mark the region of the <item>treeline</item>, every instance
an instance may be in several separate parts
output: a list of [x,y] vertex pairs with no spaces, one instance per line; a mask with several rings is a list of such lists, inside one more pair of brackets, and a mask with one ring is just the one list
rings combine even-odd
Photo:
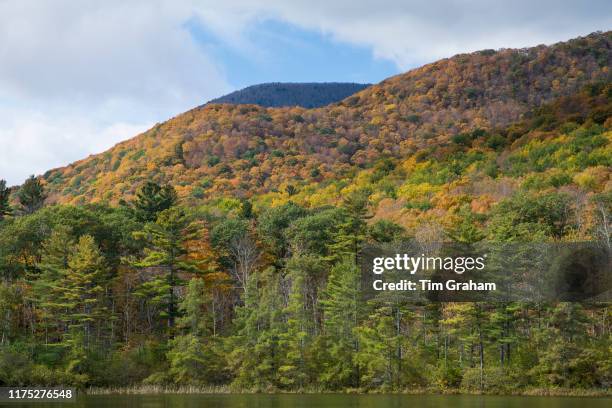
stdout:
[[[290,200],[281,205],[254,207],[249,200],[221,200],[205,206],[189,208],[179,205],[173,187],[150,182],[141,186],[135,199],[118,205],[51,206],[40,208],[45,189],[33,177],[21,188],[16,205],[0,199],[3,215],[0,227],[0,384],[5,385],[38,385],[115,386],[141,384],[186,385],[230,385],[238,390],[397,390],[418,388],[480,390],[506,393],[532,387],[609,388],[612,377],[610,306],[606,304],[478,303],[403,303],[382,296],[366,302],[360,294],[360,272],[355,262],[362,244],[391,242],[411,238],[421,241],[455,240],[460,242],[530,240],[571,240],[583,214],[571,205],[571,197],[563,192],[547,192],[537,196],[513,195],[482,216],[462,208],[459,220],[448,226],[428,224],[413,232],[389,220],[372,220],[372,191],[358,188],[346,194],[338,206],[304,207]],[[591,239],[606,240],[600,228],[609,224],[594,223]],[[599,205],[609,212],[610,200],[602,200]],[[8,196],[3,186],[0,198]]]

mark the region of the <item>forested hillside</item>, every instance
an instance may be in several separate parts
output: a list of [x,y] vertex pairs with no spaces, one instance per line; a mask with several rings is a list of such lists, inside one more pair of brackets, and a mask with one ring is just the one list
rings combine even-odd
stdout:
[[297,106],[305,108],[310,108],[321,107],[333,103],[338,102],[355,93],[364,89],[370,85],[353,83],[268,83],[255,85],[242,89],[212,100],[207,103],[212,104],[255,104],[264,107],[288,107]]
[[597,34],[548,47],[543,46],[521,50],[483,51],[440,61],[389,79],[348,98],[339,104],[317,109],[289,108],[267,108],[251,105],[208,105],[189,111],[103,153],[46,173],[43,178],[49,192],[49,202],[73,203],[104,202],[117,203],[119,199],[131,197],[139,185],[146,180],[173,184],[181,198],[199,200],[224,194],[242,197],[282,189],[289,183],[296,187],[341,177],[363,168],[372,167],[381,157],[400,158],[429,147],[446,145],[452,136],[479,128],[494,133],[520,118],[528,110],[556,97],[572,94],[591,82],[609,80],[612,57],[611,32]]
[[210,105],[190,111],[104,153],[28,181],[11,196],[0,182],[0,384],[73,384],[79,386],[119,386],[140,384],[218,386],[240,391],[360,390],[377,391],[557,392],[563,390],[608,393],[612,379],[612,309],[609,304],[498,302],[449,303],[397,301],[382,295],[366,301],[361,295],[358,259],[362,246],[413,239],[419,242],[561,242],[596,241],[611,254],[612,208],[612,85],[609,78],[610,32],[547,47],[459,55],[387,80],[333,106],[310,110],[299,108],[268,109],[252,105]]

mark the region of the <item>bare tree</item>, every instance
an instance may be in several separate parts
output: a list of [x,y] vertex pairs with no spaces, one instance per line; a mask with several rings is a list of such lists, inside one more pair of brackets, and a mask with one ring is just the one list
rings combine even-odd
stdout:
[[420,225],[415,232],[415,239],[423,252],[431,255],[436,254],[440,250],[441,246],[445,239],[444,230],[440,224],[433,222],[429,222]]
[[609,211],[605,204],[599,200],[597,203],[597,207],[598,223],[596,229],[598,235],[599,235],[602,242],[608,250],[608,251],[612,251],[612,245],[610,236],[612,232],[612,220],[610,216]]
[[254,241],[246,233],[237,238],[233,239],[230,243],[230,253],[233,260],[233,264],[231,271],[246,295],[249,278],[256,266],[261,254]]

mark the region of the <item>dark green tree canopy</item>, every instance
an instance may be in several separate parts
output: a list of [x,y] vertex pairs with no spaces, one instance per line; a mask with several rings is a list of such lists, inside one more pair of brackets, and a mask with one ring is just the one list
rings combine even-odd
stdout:
[[22,211],[26,214],[31,214],[42,208],[47,195],[39,179],[32,175],[26,181],[20,189],[17,195],[19,201],[22,207]]
[[140,189],[137,193],[136,198],[132,204],[138,218],[143,222],[150,222],[155,221],[159,213],[173,206],[177,200],[177,195],[175,189],[170,185],[160,185],[151,181],[147,181]]
[[0,180],[0,221],[4,219],[8,215],[12,212],[10,204],[10,189],[6,185],[6,180]]

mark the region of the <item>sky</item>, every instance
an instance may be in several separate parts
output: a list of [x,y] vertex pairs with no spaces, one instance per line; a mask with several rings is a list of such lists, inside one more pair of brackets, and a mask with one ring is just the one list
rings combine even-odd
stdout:
[[142,0],[60,0],[46,1],[24,0],[0,0],[0,178],[13,185],[22,183],[25,178],[100,152],[186,110],[234,90],[262,82],[351,82],[376,83],[388,77],[453,54],[483,49],[512,48],[554,43],[599,30],[612,29],[612,4],[609,0],[551,1],[440,0],[436,1],[384,0],[270,0],[258,2],[247,0]]

